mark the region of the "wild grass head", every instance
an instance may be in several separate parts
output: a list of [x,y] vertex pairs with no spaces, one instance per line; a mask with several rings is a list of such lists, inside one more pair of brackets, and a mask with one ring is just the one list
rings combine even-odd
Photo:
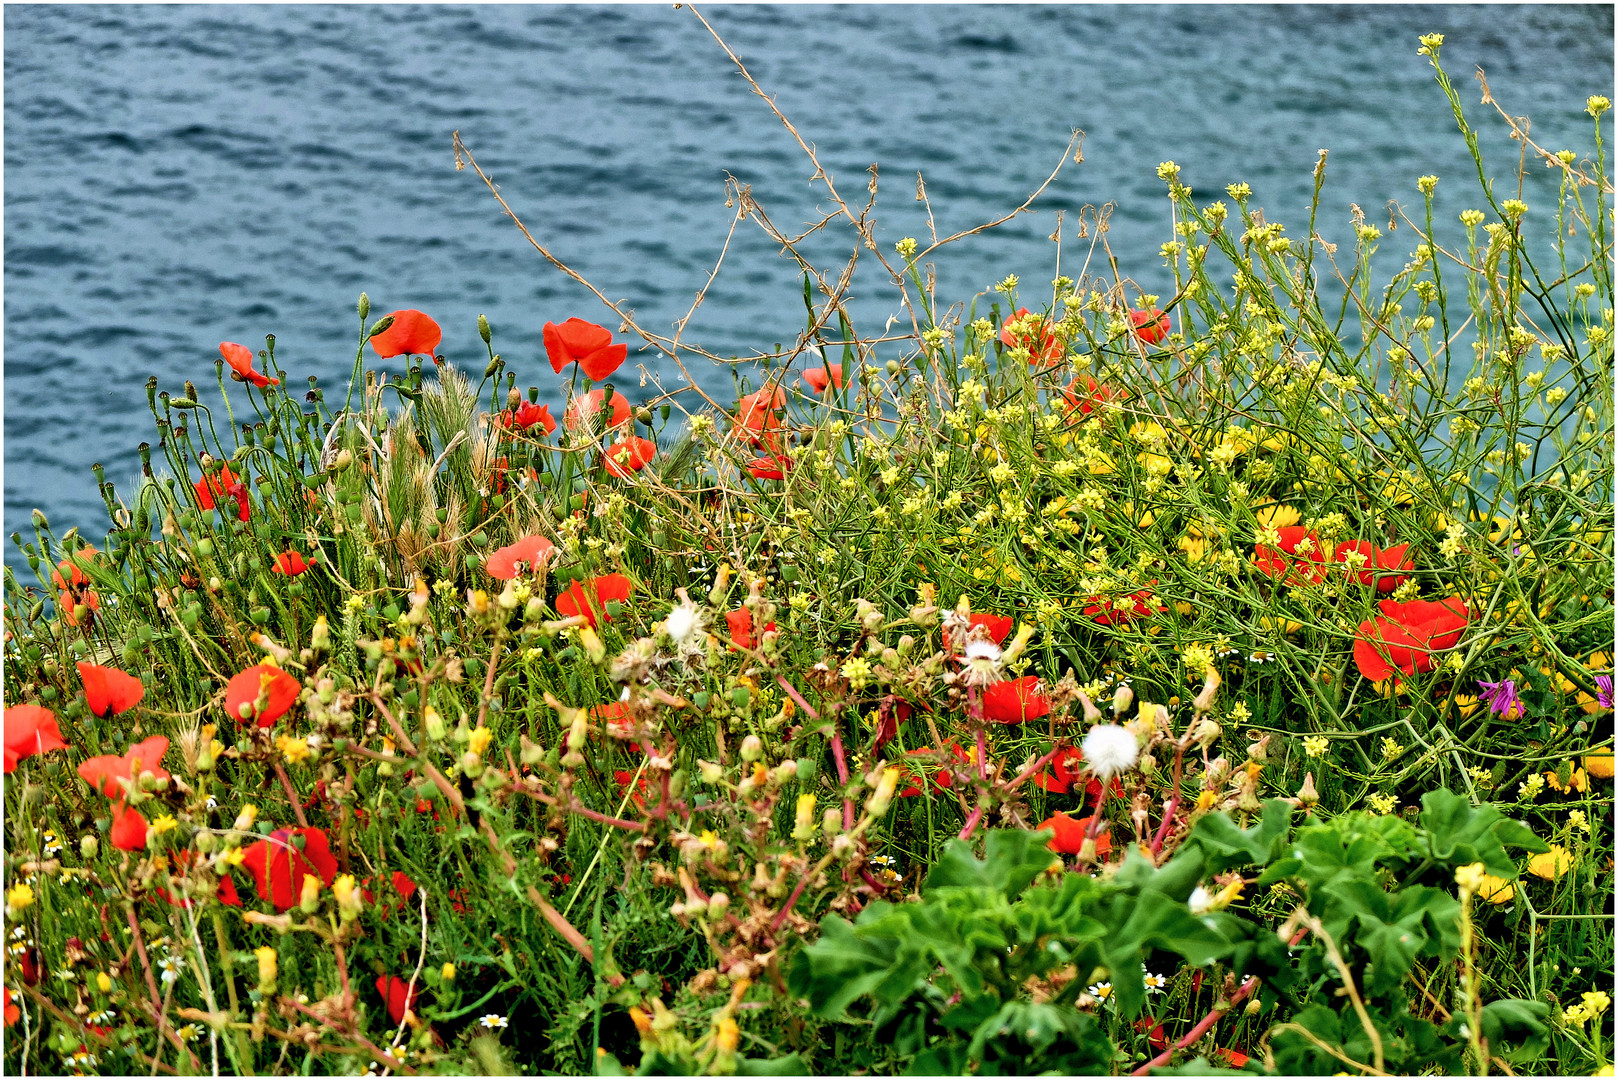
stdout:
[[[1171,160],[1158,168],[1174,224],[1160,251],[1175,291],[1152,296],[1118,273],[1102,208],[1056,227],[1050,280],[1005,276],[976,297],[938,298],[931,265],[959,235],[875,242],[876,173],[865,205],[848,202],[802,144],[856,253],[845,267],[812,267],[748,187],[730,185],[736,227],[758,225],[803,267],[802,332],[736,366],[736,400],[705,394],[688,365],[728,362],[682,336],[642,328],[629,310],[554,313],[539,342],[499,342],[498,314],[465,328],[358,300],[353,375],[338,388],[281,368],[275,346],[221,343],[207,387],[146,388],[155,428],[138,490],[119,492],[94,469],[113,526],[104,538],[36,518],[20,545],[33,580],[5,577],[5,1058],[8,1071],[71,1073],[924,1072],[1610,1073],[1612,1048],[1613,289],[1607,98],[1590,98],[1588,146],[1545,150],[1503,111],[1473,120],[1428,36],[1420,44],[1475,156],[1475,123],[1511,125],[1528,169],[1552,169],[1555,198],[1530,201],[1470,177],[1415,177],[1394,229],[1322,207],[1323,150],[1308,222],[1272,222],[1244,183],[1208,199]],[[856,325],[849,292],[858,260],[882,265],[905,316],[879,332]],[[538,402],[552,381],[568,380],[562,416]]]

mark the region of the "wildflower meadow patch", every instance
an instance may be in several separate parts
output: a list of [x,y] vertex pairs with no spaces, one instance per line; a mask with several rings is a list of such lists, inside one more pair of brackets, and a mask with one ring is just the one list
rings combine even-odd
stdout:
[[[937,298],[931,265],[959,235],[876,243],[877,173],[852,203],[803,142],[834,228],[855,242],[847,265],[815,268],[745,185],[729,186],[735,226],[758,226],[803,268],[802,332],[738,365],[734,400],[701,392],[687,365],[728,362],[597,294],[607,312],[554,312],[539,341],[497,343],[498,313],[463,328],[359,298],[352,378],[337,388],[280,367],[275,344],[219,343],[210,386],[146,387],[155,429],[138,490],[119,492],[94,470],[113,527],[103,538],[35,516],[31,539],[14,533],[34,580],[5,579],[5,1068],[14,1073],[1343,1074],[1612,1073],[1613,308],[1608,99],[1589,98],[1590,146],[1549,150],[1496,106],[1531,168],[1558,178],[1554,200],[1528,203],[1510,179],[1420,177],[1386,233],[1356,210],[1345,239],[1316,232],[1323,150],[1308,223],[1272,222],[1244,183],[1208,200],[1165,161],[1173,295],[1147,295],[1115,271],[1101,209],[1056,228],[1049,286],[1005,277],[978,297]],[[880,332],[856,326],[848,292],[859,260],[880,265],[904,314]],[[1429,35],[1419,43],[1476,157],[1475,129]],[[539,380],[568,380],[562,417],[539,404]],[[1434,222],[1459,217],[1465,244],[1443,247]],[[456,159],[487,179],[457,136]]]

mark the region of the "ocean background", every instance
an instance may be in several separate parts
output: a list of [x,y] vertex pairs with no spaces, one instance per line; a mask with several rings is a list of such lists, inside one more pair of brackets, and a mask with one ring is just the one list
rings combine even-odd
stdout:
[[[555,404],[564,391],[542,356],[540,325],[576,316],[616,326],[612,313],[534,253],[471,170],[457,173],[450,142],[456,130],[538,239],[658,333],[684,315],[726,238],[725,176],[744,182],[778,225],[795,231],[830,207],[803,154],[690,11],[658,6],[29,6],[4,8],[4,531],[30,538],[33,508],[98,542],[109,526],[89,468],[96,461],[125,495],[140,475],[136,445],[155,436],[142,386],[152,374],[174,394],[189,377],[214,401],[213,362],[223,339],[259,348],[269,332],[294,385],[310,374],[335,390],[353,366],[358,293],[369,292],[375,313],[420,307],[445,328],[441,355],[476,372],[487,362],[475,321],[484,312],[519,381]],[[1444,228],[1479,200],[1477,177],[1417,36],[1444,32],[1443,57],[1500,178],[1514,169],[1517,150],[1472,77],[1481,65],[1497,98],[1547,148],[1592,149],[1585,97],[1614,94],[1614,17],[1611,5],[1432,6],[1187,6],[705,6],[700,8],[817,151],[847,199],[864,201],[868,166],[879,163],[878,242],[927,234],[914,180],[922,172],[941,235],[990,221],[1022,202],[1056,165],[1074,127],[1085,131],[1083,164],[1069,164],[1029,215],[948,248],[937,262],[940,300],[964,301],[1014,272],[1036,298],[1054,274],[1054,212],[1115,203],[1109,239],[1122,271],[1151,293],[1172,291],[1157,247],[1173,237],[1158,163],[1172,158],[1203,202],[1244,180],[1267,215],[1303,235],[1317,149],[1331,149],[1317,231],[1351,245],[1350,203],[1385,230],[1377,265],[1384,280],[1409,257],[1409,231],[1387,232],[1390,201],[1419,210],[1416,176],[1435,172]],[[753,224],[744,222],[686,338],[727,356],[791,341],[804,322],[799,271]],[[856,279],[860,332],[873,334],[899,306],[880,273]],[[845,227],[820,235],[804,249],[824,265],[846,260],[853,242]],[[1532,164],[1525,196],[1532,209],[1551,206],[1556,178]],[[728,397],[733,373],[718,364],[695,373],[717,397]],[[1073,274],[1082,247],[1068,235],[1062,271]],[[19,551],[7,541],[5,558],[32,585]]]

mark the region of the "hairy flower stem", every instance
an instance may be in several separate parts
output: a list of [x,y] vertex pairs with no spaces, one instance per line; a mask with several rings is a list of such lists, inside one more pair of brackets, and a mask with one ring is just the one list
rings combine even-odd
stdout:
[[1176,744],[1173,774],[1172,794],[1165,806],[1163,818],[1150,846],[1151,853],[1155,857],[1161,854],[1168,831],[1171,828],[1181,795],[1181,784],[1185,746]]
[[1257,976],[1248,978],[1231,996],[1229,1000],[1216,1004],[1212,1010],[1188,1032],[1155,1057],[1132,1072],[1130,1076],[1145,1076],[1158,1066],[1165,1065],[1171,1060],[1175,1051],[1190,1045],[1198,1040],[1228,1012],[1239,1004],[1255,990],[1259,982]]
[[281,760],[277,758],[272,760],[273,769],[288,797],[294,816],[301,828],[308,828],[308,823],[299,799]]

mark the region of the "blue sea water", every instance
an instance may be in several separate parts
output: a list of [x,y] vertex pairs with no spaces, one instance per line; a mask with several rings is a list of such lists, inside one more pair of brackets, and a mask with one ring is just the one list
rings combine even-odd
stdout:
[[[474,369],[485,363],[475,317],[485,312],[522,385],[561,395],[540,347],[540,325],[575,315],[611,325],[611,313],[534,253],[470,170],[456,171],[450,134],[457,130],[535,236],[655,331],[666,331],[687,309],[719,253],[733,212],[724,205],[726,174],[738,177],[784,229],[814,220],[830,206],[801,151],[690,11],[660,6],[6,6],[4,14],[4,530],[25,533],[33,507],[98,538],[108,525],[88,467],[98,461],[124,493],[139,475],[135,446],[153,435],[142,386],[151,374],[176,393],[187,377],[208,388],[220,340],[259,345],[269,332],[290,375],[338,385],[353,364],[356,296],[367,290],[377,311],[423,308],[444,326],[443,356]],[[1011,272],[1034,284],[1054,276],[1054,211],[1116,203],[1109,239],[1122,271],[1149,292],[1170,292],[1157,247],[1172,237],[1158,162],[1178,161],[1184,181],[1211,200],[1230,182],[1247,181],[1270,219],[1303,230],[1317,149],[1331,149],[1318,231],[1350,243],[1350,203],[1384,225],[1391,201],[1418,207],[1415,176],[1437,173],[1443,219],[1479,203],[1476,176],[1416,37],[1444,32],[1443,56],[1502,176],[1517,153],[1471,77],[1481,65],[1495,96],[1548,147],[1591,148],[1586,96],[1613,93],[1614,25],[1611,6],[1192,6],[731,6],[700,9],[810,142],[848,199],[864,199],[867,167],[879,163],[878,242],[927,234],[914,176],[922,172],[941,234],[981,224],[1018,205],[1053,169],[1075,127],[1085,131],[1083,164],[1069,164],[1029,215],[958,244],[938,261],[939,297],[964,301]],[[743,223],[686,338],[728,356],[791,340],[804,323],[798,269],[751,223]],[[875,275],[856,282],[857,311],[871,334],[898,306]],[[815,237],[805,251],[825,264],[846,259],[854,243],[844,228]],[[1410,247],[1394,232],[1382,244],[1387,273],[1401,265]],[[711,389],[729,388],[731,374],[717,365],[697,373]],[[1551,197],[1541,168],[1528,191]]]

